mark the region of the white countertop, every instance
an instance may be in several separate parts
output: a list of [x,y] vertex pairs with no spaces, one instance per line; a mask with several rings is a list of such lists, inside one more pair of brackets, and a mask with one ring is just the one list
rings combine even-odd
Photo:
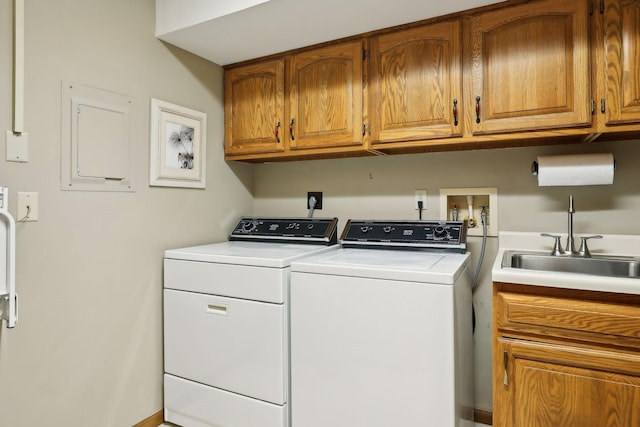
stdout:
[[[543,237],[539,233],[521,232],[499,232],[499,249],[492,268],[492,281],[500,282],[574,289],[632,294],[640,294],[640,279],[633,278],[609,277],[572,273],[529,270],[506,267],[501,266],[505,251],[511,250],[536,251],[546,251],[551,253],[554,242],[553,238]],[[592,255],[625,256],[640,256],[640,235],[603,235],[603,239],[597,239],[589,240],[589,248]],[[563,248],[566,242],[566,233],[561,240]],[[581,235],[575,234],[573,239],[579,242]]]

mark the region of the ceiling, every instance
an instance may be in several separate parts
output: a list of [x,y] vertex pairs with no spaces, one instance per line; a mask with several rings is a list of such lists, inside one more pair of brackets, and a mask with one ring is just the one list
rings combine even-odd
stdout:
[[156,0],[156,36],[162,40],[198,55],[220,65],[225,65],[354,35],[500,2],[505,0],[245,0],[241,3],[236,0]]

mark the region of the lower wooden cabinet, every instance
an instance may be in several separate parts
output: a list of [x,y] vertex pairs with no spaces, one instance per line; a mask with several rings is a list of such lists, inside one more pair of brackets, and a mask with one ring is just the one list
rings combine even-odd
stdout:
[[555,427],[559,426],[592,427],[640,427],[640,296],[494,283],[494,342],[493,368],[494,402],[493,425],[499,427]]

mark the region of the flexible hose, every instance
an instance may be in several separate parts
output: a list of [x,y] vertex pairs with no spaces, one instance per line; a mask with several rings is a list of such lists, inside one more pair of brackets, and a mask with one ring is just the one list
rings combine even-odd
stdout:
[[[481,213],[481,221],[483,225],[483,236],[481,249],[477,267],[471,282],[471,288],[472,292],[476,288],[486,248],[487,234],[486,213],[484,208]],[[472,301],[472,333],[475,334],[476,321],[475,310],[474,306]]]
[[486,212],[483,210],[481,214],[481,221],[483,225],[483,236],[482,243],[479,260],[473,277],[471,282],[471,286],[472,290],[476,288],[484,256],[486,247],[487,235]]

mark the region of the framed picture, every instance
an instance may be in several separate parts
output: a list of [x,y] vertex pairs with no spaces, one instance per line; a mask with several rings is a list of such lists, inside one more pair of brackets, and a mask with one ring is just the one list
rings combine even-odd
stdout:
[[197,188],[205,188],[206,178],[206,114],[191,109],[151,98],[150,160],[150,186],[157,186]]

